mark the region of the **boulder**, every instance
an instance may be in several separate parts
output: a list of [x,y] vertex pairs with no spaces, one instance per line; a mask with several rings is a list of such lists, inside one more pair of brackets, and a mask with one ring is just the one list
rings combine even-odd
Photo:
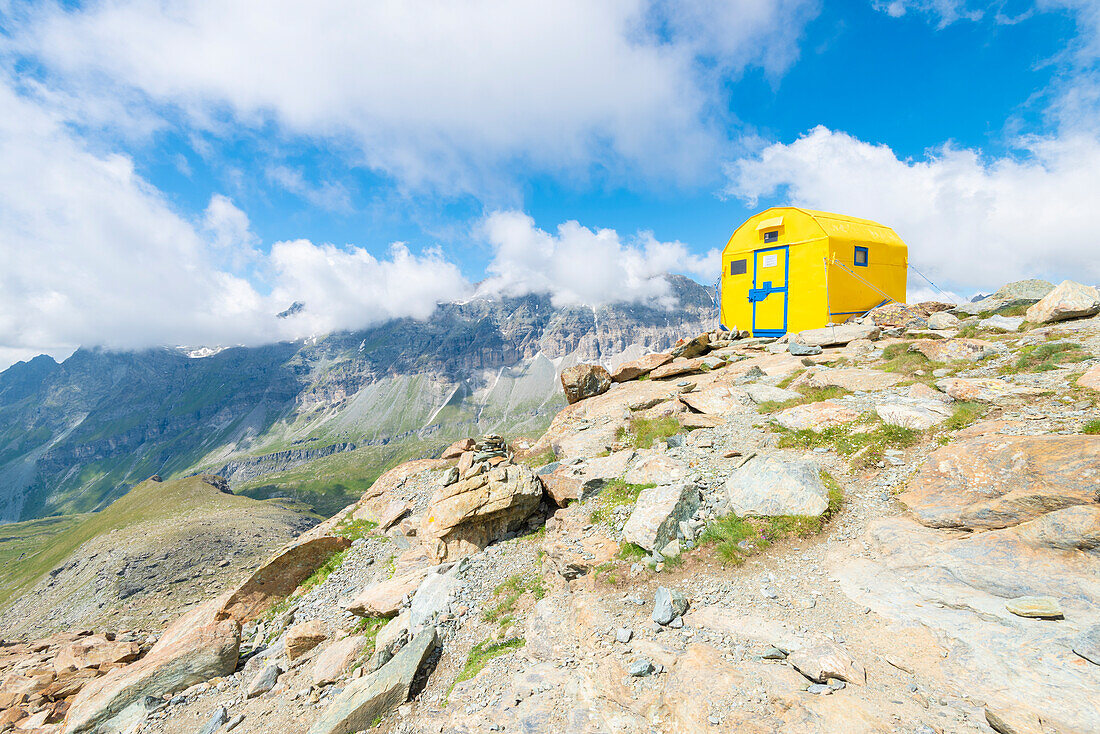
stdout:
[[668,484],[686,479],[689,473],[688,467],[682,462],[664,453],[649,451],[643,451],[637,460],[630,465],[623,477],[623,481],[630,484]]
[[823,482],[820,467],[810,459],[784,459],[774,456],[766,456],[752,459],[733,472],[727,480],[725,486],[730,511],[740,516],[775,516],[782,515],[821,516],[828,507],[828,491]]
[[691,410],[701,413],[715,415],[725,415],[740,406],[740,402],[733,391],[728,387],[717,385],[695,392],[690,392],[679,396],[679,400]]
[[539,478],[547,494],[558,507],[565,507],[569,502],[578,501],[584,493],[584,483],[581,479],[564,468],[558,467],[554,471],[538,474]]
[[877,326],[885,328],[895,328],[920,329],[927,328],[927,319],[935,313],[950,309],[953,304],[931,301],[925,301],[913,304],[899,303],[889,303],[872,309],[868,314]]
[[441,454],[440,458],[445,459],[457,459],[465,452],[473,450],[476,442],[473,438],[465,438],[453,443]]
[[268,692],[274,688],[277,682],[279,675],[283,672],[277,663],[269,663],[253,678],[246,691],[246,698],[251,699],[262,695]]
[[1028,322],[1041,324],[1094,315],[1100,312],[1100,293],[1093,287],[1066,280],[1061,283],[1039,301],[1027,309],[1026,318]]
[[240,623],[223,615],[228,595],[223,595],[192,610],[167,628],[145,657],[124,667],[115,669],[100,678],[88,682],[74,699],[66,715],[64,729],[66,734],[118,730],[122,730],[144,715],[145,697],[162,698],[209,679],[231,674],[237,666],[240,642]]
[[690,359],[702,355],[708,351],[710,347],[709,337],[706,333],[689,340],[679,340],[671,351],[672,358],[681,358]]
[[672,358],[671,354],[657,353],[644,356],[634,360],[623,363],[611,374],[613,381],[618,383],[636,379],[669,362]]
[[651,379],[661,379],[690,373],[699,371],[703,365],[703,358],[696,358],[694,359],[676,359],[653,370],[650,374]]
[[411,600],[408,623],[410,634],[415,635],[423,628],[433,626],[440,616],[450,611],[450,601],[461,585],[460,581],[450,573],[434,573],[428,575],[422,582]]
[[907,392],[907,396],[911,399],[922,402],[934,400],[944,403],[949,403],[953,402],[953,398],[946,394],[921,383],[913,383]]
[[819,432],[854,421],[859,418],[860,412],[832,400],[826,400],[792,407],[779,413],[775,416],[776,422],[781,426],[793,431],[808,430]]
[[645,489],[641,491],[634,509],[623,528],[622,535],[624,541],[631,542],[651,552],[664,546],[675,537],[681,521],[689,520],[698,508],[700,503],[699,491],[694,484],[682,482]]
[[324,625],[320,620],[313,620],[291,626],[287,632],[285,641],[287,658],[292,662],[306,654],[326,639],[328,635]]
[[375,640],[375,648],[369,666],[369,671],[376,670],[389,661],[409,641],[409,630],[410,616],[409,612],[404,612],[388,621],[377,634]]
[[844,648],[832,642],[824,641],[791,652],[786,659],[788,663],[810,680],[819,683],[825,683],[831,678],[839,679],[855,685],[863,685],[867,682],[865,669],[854,661]]
[[134,661],[140,656],[140,646],[135,642],[109,641],[103,634],[93,634],[62,646],[53,661],[53,666],[56,671],[77,670],[122,664]]
[[946,311],[940,311],[929,316],[928,321],[929,328],[933,330],[945,330],[958,328],[959,324],[959,319],[954,315]]
[[[396,499],[389,502],[378,514],[378,530],[385,531],[397,523],[403,517],[412,510],[412,505],[408,501]],[[450,484],[457,480],[457,470],[453,468],[447,473],[453,473],[453,478],[449,481],[444,481],[443,484]]]
[[1087,370],[1077,379],[1076,384],[1096,391],[1100,391],[1100,365],[1096,365]]
[[559,377],[568,403],[573,404],[581,400],[599,395],[607,392],[612,382],[610,374],[601,365],[581,364],[564,369]]
[[991,403],[998,403],[1015,398],[1026,393],[1026,389],[1022,389],[1004,380],[996,378],[945,378],[936,382],[937,387],[954,400]]
[[821,354],[823,350],[821,346],[817,345],[810,345],[804,344],[797,340],[791,340],[788,345],[788,350],[791,355],[796,356],[811,356]]
[[919,352],[931,361],[940,362],[965,361],[976,361],[996,355],[1005,351],[1005,347],[988,341],[977,339],[952,339],[938,340],[926,339],[914,341],[909,347],[910,351]]
[[309,734],[349,734],[371,728],[377,718],[407,700],[413,682],[422,665],[438,645],[438,637],[435,628],[428,628],[416,636],[387,663],[372,673],[352,681],[338,694],[334,697],[320,717],[309,730]]
[[841,368],[839,369],[820,369],[809,376],[808,382],[811,387],[821,388],[831,386],[840,387],[851,392],[881,390],[895,385],[905,379],[902,375],[875,369],[859,368]]
[[1027,279],[1008,283],[1000,288],[991,298],[996,300],[1025,301],[1036,302],[1048,295],[1055,287],[1053,283],[1040,279]]
[[325,535],[294,543],[283,548],[253,573],[229,595],[223,606],[217,613],[217,619],[232,619],[240,623],[250,620],[262,613],[276,601],[289,595],[318,568],[322,565],[335,553],[350,547],[351,541],[344,537]]
[[797,399],[802,397],[801,393],[765,384],[751,384],[744,388],[745,392],[754,403],[759,404],[767,402],[774,402],[781,403],[790,400]]
[[1017,332],[1024,322],[1024,317],[1008,317],[999,315],[995,315],[982,320],[978,324],[979,328],[993,331],[1008,332]]
[[652,617],[654,621],[661,625],[667,625],[675,619],[682,616],[687,610],[689,605],[686,596],[679,590],[662,586],[658,588],[655,594]]
[[801,331],[791,337],[791,341],[796,341],[803,345],[823,347],[837,345],[845,345],[850,342],[859,339],[868,339],[873,340],[879,338],[880,330],[874,323],[868,324],[846,323],[840,325]]
[[1055,598],[1047,596],[1026,596],[1007,600],[1004,607],[1013,614],[1021,617],[1045,619],[1060,619],[1064,616],[1060,605]]
[[909,484],[909,489],[898,497],[923,525],[933,527],[987,529],[1008,527],[1063,508],[1096,503],[1100,495],[1100,436],[1076,435],[1046,435],[1042,436],[990,436],[961,441],[936,450]]
[[350,635],[327,645],[318,655],[313,667],[311,676],[313,685],[326,685],[335,682],[348,673],[359,658],[365,651],[370,643],[365,635]]
[[391,617],[397,614],[405,597],[415,592],[422,581],[433,569],[429,567],[422,567],[398,574],[391,578],[369,586],[347,607],[347,611],[358,616],[369,617]]
[[476,552],[508,532],[517,529],[537,508],[543,494],[543,484],[529,467],[522,465],[497,466],[486,473],[479,474],[438,490],[431,499],[424,515],[421,535],[429,541],[433,555],[438,560],[451,560]]
[[932,400],[918,403],[890,403],[875,406],[876,414],[887,424],[915,430],[927,430],[945,421],[951,414],[951,410],[941,401]]

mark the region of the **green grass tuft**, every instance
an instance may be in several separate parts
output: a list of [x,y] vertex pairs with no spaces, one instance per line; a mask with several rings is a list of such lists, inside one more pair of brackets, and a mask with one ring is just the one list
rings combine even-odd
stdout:
[[378,527],[378,523],[370,520],[354,520],[348,517],[335,528],[334,534],[347,538],[354,541],[365,536]]
[[620,427],[616,435],[616,440],[620,443],[640,449],[651,448],[655,441],[666,439],[681,432],[681,427],[678,420],[673,416],[653,419],[632,418],[626,426]]
[[343,563],[348,551],[346,549],[334,553],[303,582],[296,593],[301,593],[303,594],[320,585]]
[[457,684],[471,679],[478,675],[488,662],[493,659],[509,653],[524,646],[526,641],[522,638],[516,637],[501,642],[491,643],[487,640],[474,645],[471,649],[464,666],[447,692],[447,698]]
[[989,408],[987,405],[975,402],[959,402],[954,404],[954,410],[951,416],[946,419],[942,425],[943,428],[950,431],[959,430],[973,424],[982,417]]
[[1008,374],[1025,372],[1030,373],[1048,371],[1056,369],[1061,365],[1079,362],[1089,359],[1091,355],[1079,344],[1071,342],[1054,342],[1037,345],[1028,345],[1021,350],[1015,363],[1003,369],[1001,373]]
[[590,522],[594,523],[605,522],[609,520],[614,509],[620,506],[636,503],[639,495],[642,490],[657,486],[653,484],[630,484],[620,480],[612,480],[603,489],[595,500],[596,506],[590,513]]
[[807,449],[830,445],[839,455],[850,457],[860,466],[869,466],[883,460],[886,449],[903,448],[917,444],[924,435],[921,431],[885,424],[876,417],[864,416],[870,423],[832,427],[820,432],[808,430],[792,431],[778,427],[774,429],[782,434],[777,445],[781,448],[793,447]]
[[796,390],[801,393],[801,397],[783,401],[766,401],[757,406],[758,412],[763,414],[779,412],[795,406],[839,398],[850,393],[846,390],[838,386],[815,387],[801,386]]
[[1095,420],[1092,420],[1084,424],[1082,428],[1082,433],[1090,435],[1100,435],[1100,418]]
[[544,466],[557,460],[557,456],[555,450],[551,447],[538,454],[525,457],[519,461],[530,467],[536,468]]
[[530,592],[536,600],[540,600],[546,596],[546,589],[541,577],[517,573],[507,579],[496,587],[494,591],[494,598],[502,597],[494,606],[486,610],[482,615],[484,620],[491,623],[504,623],[505,618],[509,617],[514,610],[517,603],[524,594]]

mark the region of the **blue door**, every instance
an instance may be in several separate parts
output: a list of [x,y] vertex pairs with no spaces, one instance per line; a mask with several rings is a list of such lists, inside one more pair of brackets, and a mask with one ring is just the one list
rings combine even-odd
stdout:
[[754,251],[754,272],[753,287],[749,292],[749,299],[753,304],[753,335],[761,337],[778,337],[784,335],[787,329],[789,259],[789,247],[781,246]]

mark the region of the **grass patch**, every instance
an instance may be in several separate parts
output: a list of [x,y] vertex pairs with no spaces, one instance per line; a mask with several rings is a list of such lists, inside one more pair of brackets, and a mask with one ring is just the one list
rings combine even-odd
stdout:
[[1033,373],[1053,370],[1064,364],[1071,364],[1089,359],[1091,355],[1079,344],[1071,342],[1055,342],[1028,346],[1022,348],[1015,363],[1003,369],[1001,373],[1008,374],[1026,372]]
[[779,412],[795,406],[839,398],[850,393],[846,390],[838,386],[829,386],[821,387],[801,386],[796,390],[801,393],[800,397],[784,401],[766,401],[758,405],[757,411],[763,414]]
[[959,430],[973,424],[978,420],[989,410],[989,406],[976,402],[959,402],[955,404],[953,413],[950,417],[946,419],[942,425],[947,430],[952,431]]
[[617,557],[622,560],[631,561],[639,560],[648,556],[648,552],[640,546],[630,542],[622,542]]
[[447,692],[447,698],[457,684],[471,679],[478,675],[489,661],[523,647],[525,643],[525,639],[517,637],[500,642],[492,643],[487,640],[474,645],[471,649],[464,666]]
[[551,447],[540,453],[522,458],[520,462],[530,467],[536,468],[544,466],[557,460],[557,456],[555,450]]
[[590,522],[595,523],[608,521],[613,510],[620,506],[636,503],[641,491],[656,486],[652,484],[630,484],[620,480],[613,480],[607,484],[599,494],[595,501],[597,505],[590,513]]
[[378,527],[378,523],[370,520],[354,520],[348,517],[335,528],[334,534],[347,538],[354,541],[365,536]]
[[320,585],[341,565],[348,553],[347,549],[334,553],[304,581],[299,587],[296,593],[303,594]]
[[610,585],[616,585],[621,579],[619,566],[612,562],[605,562],[594,569],[593,573],[594,579],[598,582]]
[[875,417],[866,416],[870,422],[832,427],[820,432],[808,430],[791,431],[780,427],[775,428],[782,434],[778,443],[779,448],[792,447],[810,449],[826,446],[831,447],[840,455],[850,457],[856,465],[867,466],[883,461],[886,449],[899,449],[914,445],[919,442],[924,434],[920,431],[886,424]]
[[504,624],[504,619],[510,616],[521,597],[526,593],[530,592],[537,601],[545,597],[546,589],[540,577],[521,574],[515,574],[497,586],[494,591],[494,598],[500,598],[496,604],[483,613],[483,619],[488,622]]
[[651,448],[654,442],[680,433],[681,427],[678,420],[674,417],[669,416],[655,419],[633,418],[629,421],[628,425],[620,427],[615,437],[619,443],[642,449]]
[[793,381],[803,374],[807,370],[803,369],[797,369],[782,380],[776,386],[782,389],[787,389]]
[[1092,420],[1084,424],[1082,428],[1082,433],[1090,435],[1100,435],[1100,418],[1095,420]]
[[[838,513],[843,501],[843,489],[828,472],[822,471],[821,477],[828,493],[828,507],[820,517],[785,515],[769,517],[742,517],[732,514],[711,523],[699,540],[699,547],[711,546],[721,561],[731,565],[740,565],[748,557],[782,539],[793,537],[807,537],[820,533],[826,522]],[[742,541],[750,540],[752,545],[742,546]]]
[[931,360],[922,353],[915,351],[910,351],[911,342],[903,342],[886,346],[883,351],[882,362],[878,367],[884,371],[902,375],[914,381],[931,382],[934,370],[945,368],[947,364]]

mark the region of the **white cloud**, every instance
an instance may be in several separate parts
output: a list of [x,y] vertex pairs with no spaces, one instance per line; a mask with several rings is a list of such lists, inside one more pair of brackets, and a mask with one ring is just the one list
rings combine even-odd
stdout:
[[490,277],[480,285],[480,292],[513,295],[529,293],[547,293],[555,305],[599,305],[617,302],[671,301],[670,287],[662,275],[669,272],[684,273],[708,282],[719,269],[717,250],[702,256],[692,256],[681,242],[659,242],[650,233],[642,233],[634,242],[625,242],[616,231],[609,229],[591,230],[572,220],[558,226],[556,236],[538,228],[530,216],[516,210],[490,214],[483,226],[485,236],[493,247],[494,257],[487,269]]
[[755,204],[761,197],[779,197],[793,204],[863,216],[893,227],[910,247],[910,262],[943,287],[994,289],[1009,280],[1031,277],[1065,278],[1094,283],[1100,280],[1100,261],[1096,257],[1100,219],[1096,192],[1100,190],[1100,140],[1093,136],[1067,134],[1059,138],[1036,138],[1019,141],[1022,156],[987,160],[977,151],[944,146],[920,160],[902,160],[886,145],[873,145],[819,126],[794,142],[770,145],[757,156],[730,165],[727,193]]
[[394,176],[405,186],[430,186],[453,192],[493,193],[512,165],[564,176],[605,175],[694,181],[712,174],[714,157],[727,140],[719,122],[727,108],[710,104],[718,75],[735,74],[754,64],[778,74],[798,55],[797,39],[806,21],[816,12],[817,0],[562,0],[550,4],[539,0],[321,0],[309,3],[273,0],[260,8],[247,0],[187,0],[171,3],[107,0],[74,9],[57,4],[26,10],[10,21],[13,48],[45,65],[49,82],[83,96],[141,98],[166,116],[181,110],[192,126],[217,132],[230,121],[259,129],[272,121],[283,134],[321,139],[356,150],[364,163]]
[[266,171],[266,177],[291,193],[300,197],[313,206],[330,212],[347,213],[352,211],[351,194],[342,184],[326,181],[316,185],[307,182],[301,171],[284,165],[270,166]]

